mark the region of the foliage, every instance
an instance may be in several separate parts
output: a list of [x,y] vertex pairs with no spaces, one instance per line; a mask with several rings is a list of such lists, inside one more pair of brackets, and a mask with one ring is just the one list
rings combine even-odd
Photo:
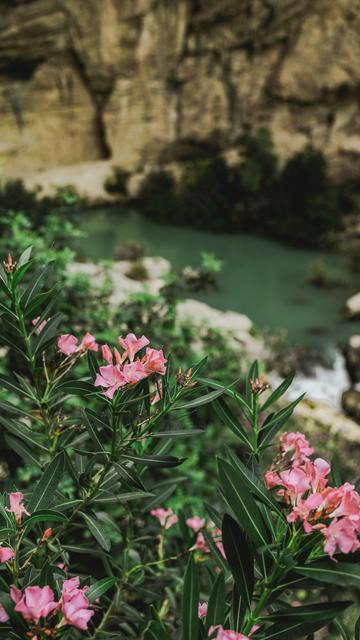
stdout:
[[113,167],[112,175],[106,180],[104,186],[106,191],[112,195],[127,195],[127,190],[129,175],[130,175],[128,171],[120,167]]
[[[342,629],[341,614],[351,603],[343,599],[327,601],[325,589],[329,582],[352,589],[360,585],[359,565],[349,559],[358,559],[355,536],[357,495],[350,486],[342,485],[330,511],[317,504],[315,512],[295,511],[302,500],[307,500],[311,481],[314,494],[325,498],[328,469],[311,459],[312,450],[302,434],[284,434],[272,467],[263,477],[269,456],[268,450],[300,400],[278,407],[279,400],[291,383],[291,376],[270,394],[255,362],[249,371],[242,394],[234,386],[203,377],[205,362],[176,371],[161,351],[149,347],[145,335],[138,339],[132,333],[119,340],[120,352],[103,344],[102,349],[88,331],[81,340],[70,334],[61,334],[62,317],[53,310],[58,293],[48,289],[50,265],[39,268],[27,249],[16,262],[10,256],[0,270],[1,340],[23,361],[23,369],[0,376],[0,387],[7,392],[1,398],[1,428],[8,445],[26,466],[37,471],[9,480],[0,509],[1,528],[0,637],[18,639],[35,636],[39,640],[51,637],[76,640],[82,631],[92,640],[143,638],[198,640],[207,637],[239,640],[250,635],[261,640],[307,636],[333,622]],[[192,514],[184,500],[177,514],[163,506],[181,482],[181,459],[174,453],[179,440],[199,439],[206,424],[205,411],[231,432],[237,446],[225,449],[218,459],[218,486],[213,482],[207,519]],[[351,550],[338,534],[334,542],[328,531],[337,520],[331,512],[337,508],[337,516],[353,536]],[[309,601],[298,607],[290,606],[300,587],[309,589]],[[208,600],[206,616],[197,617],[200,595]],[[333,465],[329,485],[340,487],[338,471]],[[202,424],[196,427],[187,418],[197,413]],[[344,504],[345,493],[353,502]]]
[[152,172],[143,182],[137,204],[144,214],[154,219],[173,224],[186,224],[215,231],[242,231],[262,234],[295,245],[312,247],[321,245],[329,234],[342,227],[341,214],[345,205],[342,188],[331,184],[327,175],[326,161],[322,154],[311,147],[306,148],[289,159],[280,170],[269,132],[265,129],[260,129],[254,133],[249,132],[240,137],[238,143],[240,159],[238,163],[229,165],[223,156],[213,149],[207,156],[194,151],[193,158],[188,154],[177,160],[181,176],[178,182],[170,171]]
[[46,218],[50,212],[64,215],[69,208],[75,208],[82,202],[72,186],[60,188],[54,197],[46,196],[42,196],[40,189],[27,189],[21,179],[7,181],[0,186],[0,214],[2,218],[0,225],[0,231],[5,230],[4,218],[9,211],[17,213],[21,212],[25,214],[31,222],[32,226],[36,228],[44,224]]

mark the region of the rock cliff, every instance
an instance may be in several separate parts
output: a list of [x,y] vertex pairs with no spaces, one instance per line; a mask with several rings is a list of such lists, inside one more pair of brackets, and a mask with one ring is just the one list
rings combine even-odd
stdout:
[[265,124],[271,128],[277,150],[284,158],[311,142],[323,150],[329,158],[333,174],[338,177],[358,175],[360,164],[360,0],[0,0],[0,172],[7,176],[64,165],[109,158],[116,164],[135,171],[169,153],[174,143],[185,138],[206,139],[217,136],[224,148],[231,147],[244,129]]

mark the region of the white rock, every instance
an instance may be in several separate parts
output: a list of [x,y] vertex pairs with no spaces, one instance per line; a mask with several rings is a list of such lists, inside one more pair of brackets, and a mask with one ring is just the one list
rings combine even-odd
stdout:
[[360,292],[359,292],[348,299],[345,305],[345,312],[347,317],[350,318],[355,318],[360,317]]
[[230,347],[238,351],[244,351],[252,357],[265,357],[265,348],[262,341],[251,336],[250,331],[253,325],[251,320],[245,315],[230,311],[223,311],[215,309],[204,303],[191,299],[186,299],[178,304],[177,309],[177,317],[179,322],[186,321],[190,321],[194,327],[198,329],[201,338],[209,328],[219,331],[224,338],[228,341]]

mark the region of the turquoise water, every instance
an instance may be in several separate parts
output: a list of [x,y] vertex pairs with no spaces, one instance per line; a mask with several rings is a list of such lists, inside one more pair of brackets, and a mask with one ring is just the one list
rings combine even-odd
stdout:
[[[80,217],[80,228],[88,233],[88,237],[76,243],[82,253],[94,259],[111,259],[117,246],[132,239],[146,247],[149,256],[160,255],[170,260],[174,268],[200,265],[200,251],[213,252],[224,261],[223,269],[219,277],[220,290],[203,295],[195,296],[222,310],[231,310],[247,314],[258,327],[272,333],[286,329],[290,344],[301,344],[316,348],[323,352],[330,352],[348,336],[359,330],[359,325],[343,320],[341,312],[346,299],[356,290],[355,276],[349,272],[346,257],[318,251],[311,251],[291,248],[270,240],[249,235],[215,234],[186,227],[172,227],[148,221],[135,212],[120,208],[103,208],[84,212]],[[306,283],[309,266],[313,261],[320,258],[333,271],[344,277],[346,285],[329,290],[314,287]]]

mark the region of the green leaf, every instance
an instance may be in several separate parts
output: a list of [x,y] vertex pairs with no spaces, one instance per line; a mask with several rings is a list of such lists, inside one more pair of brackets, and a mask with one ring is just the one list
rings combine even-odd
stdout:
[[250,609],[251,605],[255,579],[254,576],[254,557],[251,543],[246,535],[232,517],[225,513],[222,528],[222,539],[227,560],[229,564],[235,582],[242,598],[248,609]]
[[212,625],[223,625],[225,620],[226,593],[224,575],[221,571],[218,575],[212,588],[208,604],[208,608],[206,618],[206,625],[208,629]]
[[0,312],[6,313],[7,314],[17,321],[17,317],[15,313],[6,305],[2,302],[0,302]]
[[110,551],[111,543],[108,535],[104,528],[97,518],[93,515],[84,512],[80,515],[82,515],[90,531],[96,540],[102,548],[106,551]]
[[42,269],[34,274],[34,275],[21,297],[21,303],[24,309],[26,308],[40,290],[43,282],[47,276],[53,263],[49,263]]
[[292,414],[295,408],[304,397],[306,393],[302,393],[297,399],[287,406],[282,409],[273,416],[262,428],[259,433],[259,443],[262,449],[268,445],[276,434],[282,427],[286,422]]
[[86,409],[83,412],[83,414],[85,419],[86,427],[91,439],[95,445],[97,451],[102,452],[105,450],[97,434],[97,423],[94,424],[94,421],[91,413]]
[[37,468],[42,468],[41,462],[36,454],[22,441],[8,434],[5,435],[5,440],[9,447],[11,449],[17,453],[26,463],[34,464]]
[[49,319],[40,333],[37,337],[35,344],[34,351],[35,354],[39,352],[44,350],[57,334],[57,330],[60,323],[62,319],[62,314],[58,313]]
[[321,621],[323,626],[328,623],[347,608],[347,607],[352,605],[352,601],[344,601],[340,602],[327,602],[301,606],[297,607],[291,607],[283,608],[273,613],[269,613],[267,620],[277,622],[279,621],[284,622],[285,620],[299,622],[306,624]]
[[271,509],[275,510],[277,513],[281,513],[281,510],[277,503],[273,500],[266,488],[263,478],[258,476],[249,468],[244,465],[238,457],[234,454],[230,448],[226,447],[226,451],[229,456],[234,467],[240,475],[241,479],[252,493]]
[[360,615],[355,625],[355,631],[354,640],[360,640]]
[[325,625],[321,620],[310,624],[306,624],[290,620],[283,623],[277,623],[271,626],[266,632],[266,640],[296,640],[299,638],[303,639],[306,636],[320,629]]
[[163,432],[152,433],[150,437],[157,438],[169,437],[174,438],[188,438],[204,434],[204,430],[198,429],[187,429],[183,430],[174,430]]
[[21,266],[29,261],[31,256],[32,250],[32,246],[27,247],[20,256],[17,262],[18,267],[22,267]]
[[96,357],[93,351],[89,350],[88,350],[87,354],[88,366],[92,380],[95,381],[96,376],[98,372],[98,362]]
[[129,485],[144,491],[146,490],[139,476],[133,468],[124,464],[122,465],[118,463],[113,463],[113,466],[117,473],[120,479],[125,481]]
[[329,561],[322,561],[307,565],[294,567],[294,571],[299,574],[318,581],[343,586],[354,587],[360,589],[360,566],[358,563],[357,565],[345,562],[330,563]]
[[2,387],[12,392],[13,393],[27,396],[29,399],[33,400],[33,396],[26,392],[22,388],[17,386],[17,385],[7,378],[1,375],[0,376],[0,387]]
[[228,406],[223,398],[218,398],[214,403],[214,407],[216,412],[220,418],[232,431],[243,443],[248,449],[252,450],[252,446],[249,440],[244,428]]
[[283,381],[270,395],[259,409],[259,413],[260,413],[266,410],[280,398],[287,390],[290,386],[293,381],[295,373],[293,373],[288,376]]
[[240,394],[236,391],[228,386],[226,386],[219,382],[210,379],[204,378],[199,378],[198,381],[210,388],[217,389],[222,389],[225,395],[229,397],[234,399],[240,406],[243,411],[247,414],[251,415],[251,408]]
[[197,566],[196,566],[192,555],[190,555],[185,573],[182,600],[183,637],[183,640],[198,640],[199,621],[198,616],[199,590],[199,579]]
[[[349,633],[347,629],[341,620],[337,619],[336,619],[332,621],[332,625],[336,631],[341,635],[342,640],[352,640]],[[353,639],[356,640],[356,638]]]
[[158,620],[154,620],[150,622],[150,623],[144,634],[144,640],[170,640],[170,636],[165,631],[162,624]]
[[8,279],[6,274],[1,263],[0,264],[0,287],[3,291],[8,297],[11,297],[11,292],[8,286]]
[[248,610],[246,605],[243,599],[240,594],[236,585],[234,585],[232,596],[232,603],[230,615],[231,629],[238,632],[242,630],[243,625],[245,618],[245,616]]
[[6,430],[17,437],[25,442],[31,449],[35,448],[47,453],[48,449],[43,445],[35,438],[33,433],[26,425],[26,424],[16,420],[0,416],[0,422]]
[[53,510],[48,509],[48,510],[43,509],[33,513],[23,521],[23,527],[25,528],[39,522],[64,522],[68,520],[61,512]]
[[190,409],[198,407],[211,402],[217,398],[224,393],[224,389],[219,389],[208,393],[202,396],[186,402],[179,401],[173,405],[172,410],[179,410]]
[[81,396],[85,396],[91,394],[97,393],[96,389],[93,384],[87,381],[75,380],[71,380],[64,382],[53,388],[58,393],[69,395]]
[[62,479],[65,466],[65,456],[64,452],[60,452],[45,469],[44,473],[38,482],[35,488],[29,503],[28,509],[31,514],[38,510],[47,508],[53,500],[55,492],[61,479]]
[[[30,303],[26,306],[24,310],[24,314],[26,317],[29,316],[32,318],[36,315],[35,313],[39,307],[44,308],[44,305],[47,305],[49,301],[56,292],[56,288],[54,287],[47,291],[37,294]],[[37,326],[42,322],[41,316],[40,316]],[[36,325],[34,328],[36,329]]]
[[183,463],[183,459],[179,459],[173,456],[163,456],[140,454],[142,455],[131,454],[127,454],[120,457],[120,461],[124,460],[128,460],[143,466],[168,467],[175,467]]
[[112,587],[116,584],[116,578],[112,577],[107,577],[102,579],[91,585],[89,589],[85,593],[85,594],[91,604],[94,602],[108,591]]
[[227,462],[218,458],[218,470],[220,482],[222,488],[226,499],[241,526],[250,538],[258,545],[267,545],[269,541],[267,535],[267,531],[255,501],[245,485],[236,470]]

